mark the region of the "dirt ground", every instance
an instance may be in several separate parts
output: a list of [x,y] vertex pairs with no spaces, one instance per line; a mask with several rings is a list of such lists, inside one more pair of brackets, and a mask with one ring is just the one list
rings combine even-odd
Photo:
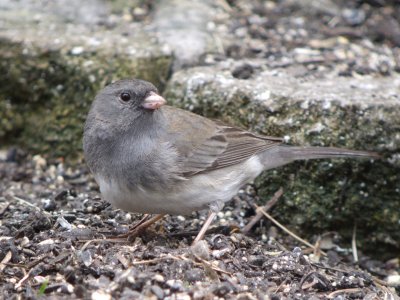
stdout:
[[328,232],[317,241],[315,250],[295,240],[262,217],[246,235],[240,232],[253,219],[256,212],[257,194],[252,186],[247,186],[227,206],[214,223],[204,241],[191,246],[193,240],[206,216],[206,212],[194,213],[190,216],[168,216],[134,241],[111,239],[119,234],[126,233],[128,229],[141,216],[114,209],[99,198],[98,188],[85,167],[66,168],[61,160],[48,162],[41,156],[20,157],[22,152],[13,148],[3,155],[9,158],[0,163],[0,262],[0,291],[5,299],[36,299],[42,297],[53,299],[83,298],[88,299],[216,299],[221,298],[244,299],[395,299],[395,290],[388,287],[387,276],[394,278],[399,266],[398,258],[385,262],[371,259],[359,253],[359,263],[355,264],[349,249],[341,248],[339,236]]

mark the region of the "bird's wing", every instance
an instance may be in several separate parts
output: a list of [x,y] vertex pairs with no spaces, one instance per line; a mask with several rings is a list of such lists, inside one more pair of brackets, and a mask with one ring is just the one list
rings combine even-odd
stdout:
[[167,128],[169,140],[173,143],[181,158],[181,171],[184,176],[189,177],[199,173],[202,173],[230,166],[237,164],[264,150],[277,146],[282,143],[282,139],[272,137],[257,135],[241,129],[223,124],[186,111],[175,108],[165,107],[163,111],[168,120],[168,128]]

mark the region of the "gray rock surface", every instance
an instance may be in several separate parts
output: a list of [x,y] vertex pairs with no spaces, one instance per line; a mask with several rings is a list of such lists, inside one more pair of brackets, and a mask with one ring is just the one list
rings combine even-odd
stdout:
[[169,51],[163,52],[164,48],[159,47],[156,37],[146,30],[143,25],[132,21],[130,15],[114,15],[111,3],[98,0],[83,1],[61,1],[41,3],[27,0],[21,1],[6,1],[2,2],[0,13],[0,32],[3,43],[21,43],[26,48],[24,54],[30,54],[32,50],[41,51],[60,51],[62,55],[81,56],[79,55],[101,54],[126,56],[134,61],[144,57],[170,55]]
[[377,161],[361,160],[327,160],[295,163],[279,169],[266,172],[257,181],[260,195],[267,201],[281,185],[284,189],[284,204],[278,204],[279,219],[288,224],[317,231],[326,230],[337,230],[350,239],[352,229],[355,223],[361,223],[358,236],[368,242],[377,242],[396,247],[400,238],[399,212],[400,184],[400,75],[389,78],[372,77],[302,80],[291,77],[286,73],[275,71],[263,71],[249,80],[235,79],[231,73],[231,68],[226,66],[200,67],[175,73],[169,82],[166,92],[167,99],[173,104],[207,116],[222,119],[229,123],[267,135],[284,137],[288,144],[326,146],[334,146],[382,152],[383,158]]
[[224,10],[218,4],[222,2],[209,0],[205,1],[175,0],[171,1],[161,1],[157,5],[152,25],[155,29],[159,40],[169,46],[173,52],[175,57],[173,69],[177,70],[184,67],[193,66],[201,62],[202,56],[209,52],[218,52],[217,44],[215,40],[217,37],[213,36],[212,32],[206,28],[213,26],[212,22],[218,10]]
[[104,85],[118,79],[128,77],[140,77],[153,82],[161,88],[167,79],[172,59],[170,51],[160,45],[154,34],[147,30],[145,24],[133,22],[131,13],[114,13],[118,8],[115,3],[103,1],[52,1],[42,2],[26,0],[22,1],[2,1],[0,12],[0,142],[17,142],[36,152],[50,152],[52,156],[77,157],[81,148],[82,126],[89,106],[96,92]]

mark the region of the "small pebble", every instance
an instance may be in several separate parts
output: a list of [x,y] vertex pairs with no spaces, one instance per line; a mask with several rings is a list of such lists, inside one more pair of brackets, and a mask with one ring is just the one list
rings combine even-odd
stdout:
[[217,250],[213,250],[212,252],[212,256],[215,258],[220,259],[226,254],[231,252],[231,249],[229,248],[225,248],[223,249]]
[[178,293],[173,296],[175,297],[171,299],[182,300],[191,300],[191,299],[190,295],[189,295],[185,293]]
[[151,288],[151,292],[159,299],[163,299],[164,297],[164,291],[157,285],[153,285]]
[[[249,293],[241,293],[243,294],[238,294],[236,299],[239,300],[257,300],[257,298],[251,294]],[[265,300],[270,298],[266,295],[269,298],[264,298]]]
[[72,229],[72,225],[62,216],[59,216],[57,219],[58,224],[62,227],[68,230],[71,230]]
[[21,247],[25,247],[30,241],[28,237],[24,236],[21,240],[20,245]]
[[265,256],[259,255],[250,255],[248,263],[255,266],[262,266],[263,264],[267,259]]
[[210,258],[210,250],[208,244],[205,240],[200,240],[190,247],[191,253],[194,255],[206,260],[209,260]]
[[57,184],[61,184],[60,185],[64,183],[64,177],[60,175],[58,175],[56,179]]
[[112,298],[112,296],[104,291],[100,290],[96,291],[91,294],[91,299],[94,300],[111,300]]
[[57,194],[54,198],[54,200],[58,201],[65,200],[68,195],[68,190],[63,190]]
[[78,251],[78,256],[87,268],[88,267],[92,264],[93,261],[91,253],[89,250],[85,250],[82,252]]
[[9,282],[12,284],[16,284],[17,283],[17,279],[15,278],[9,278],[8,281]]
[[38,243],[38,245],[42,246],[43,245],[51,245],[55,244],[55,241],[52,239],[48,239],[44,240]]
[[295,247],[292,251],[293,256],[297,258],[297,259],[302,255],[302,251],[301,248],[297,247]]
[[51,164],[47,170],[47,173],[50,178],[55,179],[56,179],[57,175],[57,170],[56,166],[52,165]]
[[66,289],[67,293],[72,294],[74,291],[74,286],[72,284],[68,283],[67,282]]
[[68,222],[72,222],[76,220],[76,215],[72,213],[67,213],[63,215],[64,219],[68,221]]
[[71,54],[74,55],[79,55],[83,53],[84,52],[84,48],[80,46],[78,46],[71,49]]
[[56,208],[57,207],[55,201],[54,201],[50,199],[44,199],[43,201],[42,199],[43,205],[43,209],[46,211],[54,211]]
[[165,283],[172,289],[170,290],[178,291],[182,289],[183,285],[182,281],[178,280],[170,279],[172,280],[169,280]]
[[132,221],[132,215],[130,213],[126,213],[125,216],[125,221],[129,222]]
[[160,274],[156,274],[153,276],[153,280],[154,280],[158,282],[162,282],[162,284],[165,280],[165,278]]
[[251,65],[247,64],[243,64],[241,65],[236,67],[232,72],[232,76],[239,79],[249,79],[252,75],[254,73],[254,69]]
[[39,155],[34,155],[32,159],[35,166],[35,169],[40,170],[40,169],[44,169],[46,167],[47,163],[47,162],[44,158]]
[[213,291],[214,294],[220,297],[223,297],[229,293],[233,291],[233,287],[230,283],[226,282],[222,282],[215,287]]
[[32,278],[36,281],[35,282],[40,284],[41,283],[46,282],[44,281],[48,280],[48,278],[38,275],[36,276],[35,276]]
[[387,277],[387,281],[389,285],[394,286],[400,286],[400,275],[398,274],[394,275],[390,275]]
[[190,269],[185,272],[185,280],[189,282],[194,283],[200,281],[202,281],[204,277],[204,271],[198,268],[192,268],[194,269]]

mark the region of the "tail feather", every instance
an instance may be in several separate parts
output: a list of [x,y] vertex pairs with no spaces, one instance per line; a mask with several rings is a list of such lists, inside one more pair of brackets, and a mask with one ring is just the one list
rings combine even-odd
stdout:
[[375,152],[367,151],[352,150],[348,149],[331,147],[302,147],[284,146],[280,146],[280,148],[282,155],[293,160],[321,159],[324,158],[343,158],[347,157],[362,158],[380,158],[379,154]]
[[263,165],[265,170],[267,170],[282,166],[297,160],[319,159],[330,158],[344,158],[348,157],[353,158],[378,158],[381,156],[376,152],[352,150],[342,148],[326,147],[303,147],[280,145],[280,146],[267,150],[261,153],[259,157]]

